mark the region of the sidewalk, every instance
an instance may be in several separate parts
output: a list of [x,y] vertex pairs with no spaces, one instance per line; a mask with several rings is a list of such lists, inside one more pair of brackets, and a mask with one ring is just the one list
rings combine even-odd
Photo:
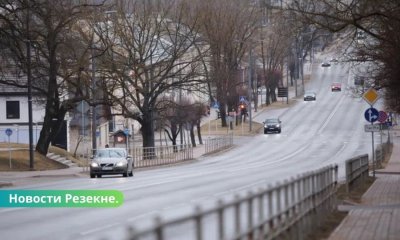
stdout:
[[376,180],[362,197],[360,205],[352,206],[350,211],[346,217],[330,236],[328,240],[339,240],[356,239],[369,240],[386,239],[391,240],[400,239],[400,229],[399,225],[400,221],[400,135],[393,137],[393,149],[391,157],[385,168],[376,171]]

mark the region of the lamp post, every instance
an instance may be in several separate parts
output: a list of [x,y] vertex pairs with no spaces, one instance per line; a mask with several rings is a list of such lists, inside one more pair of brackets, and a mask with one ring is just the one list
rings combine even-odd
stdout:
[[26,1],[27,7],[27,14],[26,18],[27,34],[26,44],[27,56],[27,74],[28,96],[28,114],[29,136],[29,162],[30,170],[34,170],[34,162],[33,141],[33,126],[32,105],[32,89],[31,68],[31,48],[29,23],[30,21],[30,14],[29,10],[30,10],[29,0]]
[[253,131],[252,130],[252,108],[251,104],[252,98],[252,88],[251,90],[252,84],[251,85],[252,75],[252,48],[250,48],[249,59],[249,66],[248,83],[248,100],[249,104],[248,104],[249,122],[249,132]]
[[[92,137],[92,149],[94,152],[97,148],[97,143],[96,128],[97,130],[96,120],[97,116],[96,115],[96,106],[92,103],[91,109],[92,121],[91,127]],[[92,72],[92,83],[91,81],[92,89],[92,95],[91,97],[93,102],[94,102],[95,102],[96,97],[96,93],[95,88],[96,88],[95,67],[95,61],[94,57],[93,48],[92,49],[92,64],[91,68]]]

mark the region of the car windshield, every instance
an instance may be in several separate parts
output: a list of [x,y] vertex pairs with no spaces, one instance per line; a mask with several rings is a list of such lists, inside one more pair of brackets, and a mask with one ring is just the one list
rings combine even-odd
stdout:
[[314,96],[316,94],[312,92],[308,92],[304,94],[306,95],[304,96]]
[[96,157],[105,158],[117,158],[126,157],[126,153],[124,149],[98,149],[96,153]]
[[274,124],[279,123],[279,120],[277,119],[267,119],[265,122],[265,123],[270,124]]

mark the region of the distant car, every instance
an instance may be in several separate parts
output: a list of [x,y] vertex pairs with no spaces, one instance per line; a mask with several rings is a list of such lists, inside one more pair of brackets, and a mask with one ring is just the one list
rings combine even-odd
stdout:
[[274,132],[281,133],[281,122],[279,118],[269,118],[271,119],[266,119],[264,122],[264,134],[266,134],[270,132]]
[[133,170],[134,166],[132,157],[128,155],[126,149],[122,148],[106,148],[102,149],[98,149],[95,154],[95,155],[91,157],[92,160],[90,166],[90,177],[93,178],[97,176],[99,179],[103,175],[107,175],[122,174],[124,177],[133,176]]
[[316,99],[316,93],[312,92],[306,92],[304,95],[304,101],[315,101]]
[[331,88],[331,90],[332,92],[337,91],[341,91],[341,83],[332,83]]
[[329,67],[332,65],[328,62],[324,62],[320,65],[323,67]]

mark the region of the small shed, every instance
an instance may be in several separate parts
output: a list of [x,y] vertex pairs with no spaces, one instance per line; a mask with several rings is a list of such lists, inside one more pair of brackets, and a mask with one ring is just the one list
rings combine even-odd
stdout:
[[129,132],[127,136],[124,131],[122,130],[118,130],[112,134],[113,138],[113,142],[114,142],[113,146],[116,147],[126,147],[127,145],[127,137],[129,138],[131,135],[130,136]]

